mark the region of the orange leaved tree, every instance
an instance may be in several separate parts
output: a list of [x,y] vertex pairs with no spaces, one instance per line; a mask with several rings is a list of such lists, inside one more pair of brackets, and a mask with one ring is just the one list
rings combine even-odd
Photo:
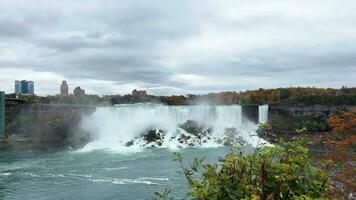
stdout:
[[355,151],[356,149],[356,110],[348,112],[342,112],[338,115],[330,117],[329,120],[329,125],[333,128],[332,133],[333,131],[334,140],[331,142],[329,142],[329,146],[334,150],[329,155],[331,159],[344,165],[341,171],[338,176],[339,181],[343,182],[347,188],[353,190],[356,188],[356,184],[355,180],[356,176],[356,170],[353,166],[356,161]]

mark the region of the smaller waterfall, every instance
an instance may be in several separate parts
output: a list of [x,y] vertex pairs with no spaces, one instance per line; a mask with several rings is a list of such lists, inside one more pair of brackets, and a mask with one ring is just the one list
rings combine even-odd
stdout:
[[268,122],[268,112],[269,106],[267,105],[259,105],[258,122],[260,123],[264,123]]

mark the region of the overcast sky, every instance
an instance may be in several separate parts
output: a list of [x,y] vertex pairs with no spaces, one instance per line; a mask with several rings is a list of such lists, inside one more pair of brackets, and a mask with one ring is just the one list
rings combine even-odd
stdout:
[[0,0],[0,89],[9,93],[14,91],[14,80],[19,79],[35,80],[35,93],[40,95],[57,94],[62,80],[67,80],[71,90],[76,86],[80,86],[92,94],[125,94],[135,88],[148,90],[150,94],[173,94],[204,93],[219,91],[299,86],[329,87],[356,86],[356,0],[217,0],[213,1],[203,0],[104,0],[62,0],[58,1],[44,0]]

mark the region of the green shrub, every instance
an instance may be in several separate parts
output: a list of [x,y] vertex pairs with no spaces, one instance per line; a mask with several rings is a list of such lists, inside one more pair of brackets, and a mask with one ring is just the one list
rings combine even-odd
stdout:
[[264,131],[271,132],[272,130],[272,126],[268,123],[259,123],[258,125],[258,129]]
[[299,134],[306,132],[308,129],[305,127],[301,127],[303,128],[299,128],[295,129],[295,132]]
[[179,153],[174,153],[176,161],[180,163],[182,171],[188,182],[189,188],[188,196],[193,199],[214,199],[218,200],[231,199],[324,199],[326,196],[328,181],[327,170],[330,166],[330,162],[319,163],[317,168],[312,166],[312,161],[308,156],[308,149],[302,146],[307,142],[303,139],[299,139],[293,142],[282,142],[282,146],[262,147],[256,148],[252,154],[246,154],[238,149],[234,149],[223,158],[219,159],[218,163],[212,164],[203,164],[203,159],[195,158],[190,167],[185,168],[182,157]]
[[330,131],[331,129],[326,118],[322,117],[318,117],[320,118],[310,118],[304,119],[296,124],[296,129],[301,129],[305,127],[308,131],[315,132]]
[[258,127],[256,131],[257,134],[261,136],[261,135],[265,135],[264,136],[272,134],[272,126],[268,123],[260,123],[259,122]]

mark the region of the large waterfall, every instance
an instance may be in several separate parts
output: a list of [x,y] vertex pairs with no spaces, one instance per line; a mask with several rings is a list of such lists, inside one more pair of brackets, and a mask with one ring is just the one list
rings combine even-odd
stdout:
[[[193,146],[206,147],[211,147],[222,146],[223,140],[228,136],[233,135],[240,138],[244,144],[251,145],[256,145],[262,141],[255,133],[256,128],[256,124],[242,119],[242,107],[239,105],[232,105],[210,106],[206,105],[192,106],[169,106],[157,104],[127,104],[110,107],[98,107],[95,113],[83,120],[82,127],[90,132],[95,137],[95,141],[87,145],[85,149],[116,149],[122,151],[127,150],[127,143],[131,141],[131,148],[136,148],[144,146],[147,142],[141,138],[147,131],[152,130],[165,136],[160,141],[159,146],[172,148]],[[190,121],[199,124],[199,127],[206,127],[204,135],[195,135],[182,128],[182,124]],[[259,122],[266,122],[268,114],[268,106],[259,106]],[[181,142],[187,138],[188,142]]]

